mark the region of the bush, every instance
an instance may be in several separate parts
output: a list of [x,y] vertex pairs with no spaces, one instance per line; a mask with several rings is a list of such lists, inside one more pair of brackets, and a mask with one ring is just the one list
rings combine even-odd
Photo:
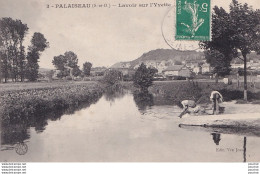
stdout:
[[122,80],[123,76],[122,72],[119,72],[121,71],[110,69],[112,70],[108,70],[106,71],[104,76],[102,80],[103,83],[109,86],[113,85],[117,83]]
[[148,91],[148,87],[152,85],[153,83],[154,75],[159,71],[156,69],[148,67],[150,68],[148,68],[142,63],[138,68],[135,73],[133,78],[134,82],[134,86],[135,86],[141,89],[141,91]]
[[133,96],[134,94],[134,100],[136,104],[137,105],[139,110],[142,111],[146,110],[147,107],[150,107],[154,105],[153,96],[152,94],[148,92],[144,92],[134,91]]

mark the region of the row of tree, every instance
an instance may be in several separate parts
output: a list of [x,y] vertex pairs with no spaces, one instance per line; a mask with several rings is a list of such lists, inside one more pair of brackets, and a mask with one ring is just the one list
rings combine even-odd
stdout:
[[30,45],[28,47],[26,52],[24,42],[29,29],[27,25],[20,20],[15,20],[9,17],[10,18],[1,18],[0,21],[0,80],[4,79],[4,83],[8,81],[8,79],[12,79],[12,81],[24,81],[25,78],[29,80],[29,81],[33,81],[37,80],[39,67],[38,62],[40,55],[45,49],[49,47],[49,44],[42,33],[36,32],[33,34]]
[[57,75],[58,78],[61,78],[69,76],[73,77],[76,76],[89,76],[90,74],[91,69],[92,65],[90,62],[85,62],[83,65],[83,67],[81,71],[78,65],[78,60],[77,56],[74,52],[70,51],[68,51],[63,54],[64,55],[55,56],[52,61],[53,64],[58,71],[59,69],[59,73]]

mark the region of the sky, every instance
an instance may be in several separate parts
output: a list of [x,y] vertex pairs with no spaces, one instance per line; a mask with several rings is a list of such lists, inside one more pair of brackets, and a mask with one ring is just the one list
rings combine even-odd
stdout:
[[[173,0],[83,0],[0,0],[0,17],[10,17],[14,19],[19,19],[29,27],[29,32],[25,41],[25,45],[29,45],[31,37],[34,32],[39,32],[43,34],[50,44],[50,47],[45,50],[41,55],[39,63],[41,68],[54,68],[52,61],[53,57],[63,54],[67,51],[72,51],[77,54],[80,66],[87,61],[91,62],[95,67],[100,66],[110,66],[117,62],[134,60],[143,54],[151,50],[162,48],[166,49],[170,49],[163,39],[161,32],[161,23],[169,7],[136,8],[132,7],[125,8],[123,7],[80,9],[47,8],[47,5],[83,3],[86,4],[103,4],[108,3],[112,5],[140,3],[150,3],[152,2],[173,4]],[[228,6],[232,0],[212,0],[212,5],[218,5],[228,10]],[[260,5],[259,0],[238,0],[242,3],[246,2],[255,9],[259,9]]]

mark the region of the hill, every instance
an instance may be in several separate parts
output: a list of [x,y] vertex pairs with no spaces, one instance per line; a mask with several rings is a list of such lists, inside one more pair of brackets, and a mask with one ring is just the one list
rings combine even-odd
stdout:
[[[113,68],[137,68],[142,62],[146,64],[148,66],[152,66],[158,68],[164,69],[175,64],[179,64],[184,61],[187,63],[194,63],[205,62],[204,52],[190,51],[180,51],[172,49],[155,49],[157,50],[152,50],[144,54],[138,58],[132,61],[126,62],[120,62],[115,64],[110,67]],[[253,60],[255,62],[260,62],[260,55],[258,55],[254,52],[253,52],[247,56],[248,60],[248,61]],[[239,59],[233,59],[232,63],[243,63],[243,61]],[[240,57],[242,57],[241,54]]]
[[180,51],[172,49],[155,49],[157,50],[152,50],[144,54],[138,58],[132,61],[128,62],[121,62],[117,63],[110,67],[127,67],[134,68],[143,62],[146,64],[166,62],[166,64],[172,65],[175,62],[180,62],[184,61],[188,62],[195,61],[200,61],[204,59],[204,56],[202,52],[190,51]]

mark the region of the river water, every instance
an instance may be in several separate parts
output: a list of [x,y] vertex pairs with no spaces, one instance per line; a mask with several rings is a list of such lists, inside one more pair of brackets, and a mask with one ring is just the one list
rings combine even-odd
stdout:
[[169,105],[154,105],[154,100],[152,95],[134,95],[129,92],[123,94],[113,95],[105,95],[95,103],[72,114],[66,114],[53,118],[53,116],[46,119],[35,120],[36,124],[31,124],[17,123],[7,126],[1,125],[1,142],[0,161],[50,162],[245,162],[260,161],[260,138],[256,136],[245,137],[233,134],[221,134],[208,131],[202,131],[187,127],[179,127],[180,120],[177,116],[181,111],[180,107]]

